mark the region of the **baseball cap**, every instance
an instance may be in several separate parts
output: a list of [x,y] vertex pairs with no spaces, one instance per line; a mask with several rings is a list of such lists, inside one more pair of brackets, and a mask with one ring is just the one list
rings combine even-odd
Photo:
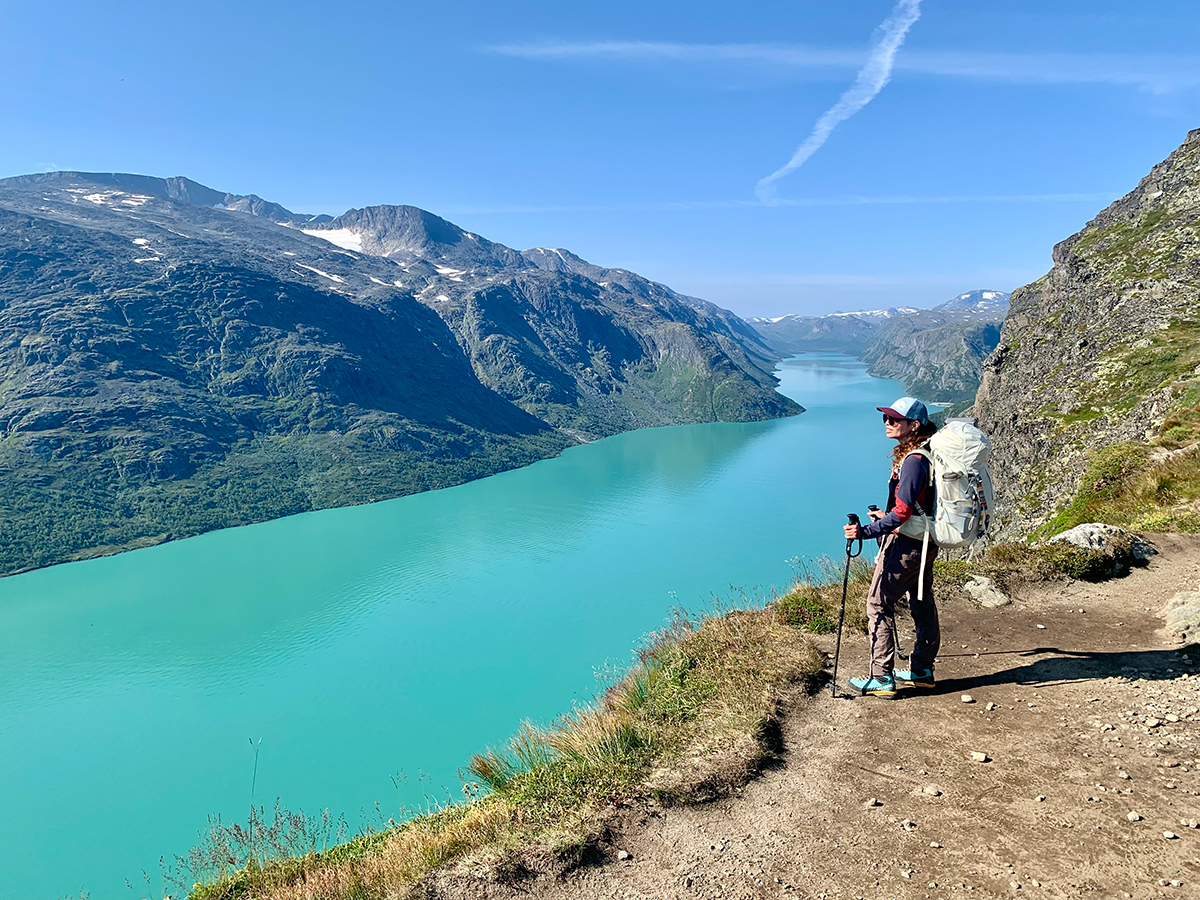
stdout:
[[921,401],[911,397],[901,397],[887,407],[877,407],[878,410],[887,415],[897,418],[914,420],[925,425],[928,421],[928,414],[926,406]]

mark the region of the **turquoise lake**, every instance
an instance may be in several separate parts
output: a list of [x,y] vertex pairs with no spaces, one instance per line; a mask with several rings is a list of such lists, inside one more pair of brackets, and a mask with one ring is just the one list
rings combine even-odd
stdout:
[[187,852],[212,812],[231,822],[246,820],[255,761],[250,741],[260,741],[254,801],[346,815],[353,829],[381,812],[384,818],[461,792],[457,773],[474,751],[504,743],[523,719],[544,722],[590,699],[602,681],[627,663],[642,636],[664,625],[673,607],[701,610],[718,598],[767,597],[793,578],[792,559],[842,554],[844,513],[884,501],[889,448],[876,408],[905,393],[897,382],[869,377],[860,363],[842,357],[809,355],[780,364],[781,391],[807,407],[803,416],[765,423],[682,426],[638,431],[568,450],[561,457],[457,487],[365,506],[316,512],[0,580],[0,811],[0,895],[15,900],[88,895],[94,900],[141,897],[163,889],[158,858]]

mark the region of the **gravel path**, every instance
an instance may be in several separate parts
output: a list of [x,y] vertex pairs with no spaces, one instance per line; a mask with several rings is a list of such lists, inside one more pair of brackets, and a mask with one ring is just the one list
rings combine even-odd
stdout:
[[[1054,584],[1020,596],[1012,606],[987,611],[953,598],[942,603],[943,645],[935,691],[905,691],[895,703],[874,698],[832,699],[827,691],[788,710],[784,721],[785,761],[726,800],[689,808],[630,807],[616,814],[603,861],[558,878],[543,876],[479,889],[475,896],[633,900],[744,898],[923,898],[1024,896],[1054,898],[1200,898],[1200,667],[1163,628],[1157,611],[1176,591],[1195,590],[1200,578],[1200,537],[1163,535],[1154,541],[1162,552],[1145,568],[1108,584]],[[865,642],[852,638],[843,647],[844,672],[854,674],[865,668]]]

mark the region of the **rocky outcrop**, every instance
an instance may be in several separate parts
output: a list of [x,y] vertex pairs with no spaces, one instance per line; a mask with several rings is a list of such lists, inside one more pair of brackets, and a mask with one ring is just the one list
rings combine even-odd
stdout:
[[415,207],[372,207],[333,218],[297,214],[256,196],[224,194],[183,178],[50,172],[0,181],[0,480],[0,573],[312,509],[370,501],[453,484],[554,455],[573,443],[642,426],[717,421],[750,421],[794,414],[801,408],[775,391],[770,349],[736,315],[624,271],[600,269],[572,256],[574,269],[551,269]]
[[1200,130],[1195,131],[1128,194],[1100,213],[1079,232],[1054,247],[1054,266],[1047,275],[1013,293],[998,347],[986,362],[973,413],[993,439],[992,471],[996,487],[998,520],[1003,534],[1025,535],[1049,520],[1081,489],[1081,477],[1093,452],[1118,443],[1153,440],[1170,446],[1196,439],[1195,421],[1200,420]]

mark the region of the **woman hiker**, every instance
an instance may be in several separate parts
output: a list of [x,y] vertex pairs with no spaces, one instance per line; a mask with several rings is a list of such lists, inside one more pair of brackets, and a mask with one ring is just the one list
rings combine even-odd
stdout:
[[[922,453],[936,428],[929,420],[925,404],[911,397],[902,397],[888,407],[880,407],[887,437],[896,439],[886,512],[870,510],[870,525],[844,525],[846,539],[882,538],[867,599],[870,670],[866,677],[849,679],[849,684],[865,695],[894,698],[898,686],[934,687],[933,666],[940,644],[938,617],[932,593],[933,567],[938,547],[931,539],[926,546],[924,579],[919,579],[922,560],[923,535],[927,526],[932,529],[931,518],[935,501],[930,458]],[[894,670],[895,637],[894,628],[895,604],[907,594],[916,634],[909,669]],[[925,590],[917,597],[920,580]]]

